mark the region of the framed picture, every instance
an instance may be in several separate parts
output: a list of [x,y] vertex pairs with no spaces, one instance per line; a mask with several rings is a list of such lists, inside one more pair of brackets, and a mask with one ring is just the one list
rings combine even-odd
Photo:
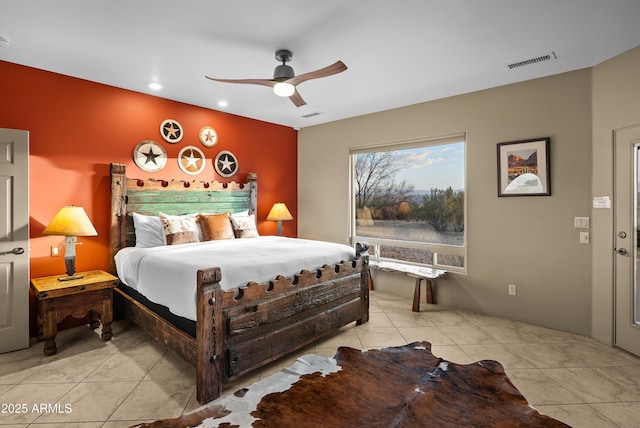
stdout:
[[551,195],[550,174],[550,138],[543,138],[501,143],[497,144],[498,186],[498,196],[546,196]]

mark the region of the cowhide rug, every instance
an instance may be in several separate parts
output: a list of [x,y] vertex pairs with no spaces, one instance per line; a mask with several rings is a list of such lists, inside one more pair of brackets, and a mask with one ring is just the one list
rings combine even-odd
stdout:
[[194,412],[175,419],[161,420],[140,427],[293,427],[297,428],[326,427],[512,427],[568,427],[563,423],[538,413],[508,379],[500,363],[489,360],[464,365],[448,362],[434,356],[429,342],[416,342],[405,346],[365,351],[344,347],[339,348],[333,359],[312,355],[304,355],[293,365],[248,387],[210,403]]

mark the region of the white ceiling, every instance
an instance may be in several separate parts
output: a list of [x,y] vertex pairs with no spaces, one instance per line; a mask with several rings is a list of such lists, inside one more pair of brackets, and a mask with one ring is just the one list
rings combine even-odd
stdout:
[[[0,59],[191,104],[297,128],[318,124],[596,65],[640,44],[640,0],[407,0],[231,0],[173,0],[1,0],[0,5],[0,35],[9,41],[9,47],[0,47]],[[273,52],[284,47],[293,51],[292,68],[300,75],[342,60],[349,68],[341,74],[302,83],[297,89],[308,104],[297,108],[289,99],[275,96],[269,87],[212,82],[205,75],[221,78],[271,78],[277,63]],[[557,59],[508,71],[504,64],[534,57],[554,51]],[[163,89],[155,93],[146,86],[151,81],[162,83]],[[217,106],[220,99],[229,103],[225,109]],[[313,113],[321,114],[308,118],[301,117]]]

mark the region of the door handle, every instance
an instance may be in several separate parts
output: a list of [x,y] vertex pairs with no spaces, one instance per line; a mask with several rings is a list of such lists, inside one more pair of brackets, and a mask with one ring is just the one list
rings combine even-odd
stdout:
[[620,248],[614,251],[619,255],[627,257],[630,257],[628,250],[624,248]]
[[10,254],[19,255],[24,253],[24,249],[20,247],[17,247],[12,250],[8,251],[0,252],[0,255],[6,255]]

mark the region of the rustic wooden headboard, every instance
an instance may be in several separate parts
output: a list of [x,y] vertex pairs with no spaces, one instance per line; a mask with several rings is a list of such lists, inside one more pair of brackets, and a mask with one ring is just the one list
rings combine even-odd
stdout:
[[249,173],[247,183],[222,183],[217,181],[203,182],[205,181],[163,180],[150,179],[144,180],[126,177],[126,165],[111,163],[111,214],[110,237],[110,266],[112,273],[116,273],[114,258],[116,252],[123,247],[136,245],[132,214],[134,212],[147,215],[157,215],[161,212],[176,215],[201,212],[212,213],[236,212],[246,210],[251,214],[257,214],[257,175]]

